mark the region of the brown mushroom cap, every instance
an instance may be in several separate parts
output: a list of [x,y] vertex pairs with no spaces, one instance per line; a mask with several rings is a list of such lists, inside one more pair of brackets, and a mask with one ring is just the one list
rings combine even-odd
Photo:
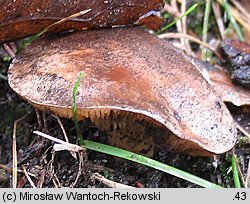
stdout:
[[[0,0],[1,9],[0,16],[0,44],[7,41],[11,41],[15,39],[20,39],[29,36],[38,32],[50,25],[61,19],[84,10],[91,9],[91,11],[86,14],[70,20],[52,28],[50,31],[76,30],[80,30],[84,28],[105,28],[115,26],[131,25],[135,23],[146,14],[151,11],[159,11],[164,5],[162,0],[152,0],[148,1],[142,0],[82,0],[78,1],[52,0],[24,0],[20,1],[6,0]],[[163,20],[156,16],[152,17],[146,21],[142,22],[138,22],[138,24],[145,24],[154,29],[159,29],[163,22]]]
[[[236,138],[236,130],[231,115],[219,97],[198,71],[193,61],[182,52],[173,47],[168,43],[148,33],[138,29],[107,29],[94,31],[85,31],[39,40],[20,53],[9,69],[9,83],[12,89],[39,109],[55,113],[62,117],[72,118],[72,90],[79,72],[84,72],[85,76],[78,89],[78,94],[76,98],[79,120],[88,117],[95,121],[102,117],[107,124],[112,111],[116,113],[114,118],[124,115],[132,114],[140,120],[145,120],[171,131],[179,138],[199,146],[208,151],[219,154],[230,150],[234,145]],[[176,146],[179,142],[173,142]]]

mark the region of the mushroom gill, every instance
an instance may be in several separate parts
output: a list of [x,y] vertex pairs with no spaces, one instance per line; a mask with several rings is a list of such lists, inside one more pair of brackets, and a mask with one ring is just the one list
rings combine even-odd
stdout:
[[232,148],[236,140],[236,130],[232,117],[220,98],[202,76],[199,72],[195,63],[181,51],[175,48],[168,43],[140,29],[115,28],[91,31],[84,31],[71,33],[39,40],[21,52],[14,61],[9,69],[8,77],[11,88],[35,107],[41,110],[54,113],[61,117],[72,118],[72,89],[79,72],[84,72],[85,76],[78,89],[76,100],[79,121],[89,117],[100,129],[108,131],[110,135],[109,139],[110,143],[126,149],[145,154],[146,153],[152,155],[156,146],[170,150],[183,152],[193,155],[203,156],[224,153]]

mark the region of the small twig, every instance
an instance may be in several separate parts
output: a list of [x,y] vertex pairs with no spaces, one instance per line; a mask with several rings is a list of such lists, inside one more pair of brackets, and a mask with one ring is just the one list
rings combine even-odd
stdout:
[[163,10],[170,14],[171,15],[177,18],[181,16],[181,14],[177,9],[166,3],[165,4]]
[[158,35],[159,38],[185,38],[194,42],[201,45],[202,46],[206,48],[211,50],[218,58],[222,58],[221,56],[216,50],[206,43],[203,42],[197,38],[193,37],[193,36],[181,33],[166,33]]
[[85,9],[87,10],[83,10],[74,14],[64,18],[50,25],[44,29],[41,33],[42,34],[46,32],[51,28],[57,25],[59,25],[65,22],[74,18],[76,18],[80,16],[84,15],[90,12],[92,9]]
[[[179,33],[183,33],[183,31],[182,22],[178,20],[177,22],[176,20],[176,26],[178,34]],[[173,2],[172,0],[172,5],[174,9],[179,11],[179,10],[176,0],[174,0]],[[180,38],[181,44],[181,45],[185,47],[184,39],[182,38]]]
[[24,48],[29,45],[35,40],[39,37],[47,32],[52,28],[55,26],[63,23],[74,18],[84,15],[91,11],[91,9],[87,9],[85,10],[84,10],[69,16],[62,19],[50,25],[43,29],[39,32],[32,36],[30,38],[23,42],[23,44],[19,47],[18,52]]
[[241,41],[244,41],[244,36],[243,36],[240,28],[235,19],[233,13],[232,15],[231,9],[227,1],[227,0],[222,1],[224,2],[224,8],[232,25],[238,37]]
[[44,168],[41,172],[41,175],[37,184],[38,189],[39,188],[42,188],[44,183],[46,172],[46,171]]
[[[181,19],[185,16],[186,16],[192,12],[198,5],[199,4],[195,4],[189,8],[186,12],[179,17],[177,18],[173,21],[165,26],[159,31],[156,34],[158,35],[165,32],[165,31],[171,27],[175,24],[176,24],[177,28],[177,29],[181,34],[182,32],[182,27],[180,19]],[[177,10],[178,8],[176,2],[176,0],[172,1],[171,2],[171,6],[176,8]]]
[[[69,143],[69,140],[65,129],[60,119],[57,115],[54,115],[52,116],[56,118],[59,125],[62,131],[66,142]],[[77,159],[76,153],[71,151],[70,150],[70,154],[76,159]]]
[[[248,30],[249,33],[250,31],[250,24],[244,20],[243,19],[242,15],[235,9],[230,6],[229,5],[229,9],[231,10],[233,16],[244,28]],[[223,5],[223,1],[225,0],[217,0],[217,2],[219,2],[222,7]]]
[[13,155],[13,169],[12,174],[13,184],[12,182],[13,188],[15,188],[17,187],[17,164],[18,166],[17,157],[17,152],[16,137],[16,129],[17,123],[15,120],[14,124],[13,137],[13,143],[12,147]]
[[59,124],[64,136],[65,140],[65,141],[69,143],[69,140],[67,134],[63,125],[60,119],[57,115],[53,115],[54,119],[55,117],[58,123]]
[[88,164],[93,171],[104,172],[114,173],[116,171],[108,167],[106,167],[102,165],[94,164],[89,164],[88,162]]
[[[27,172],[29,176],[36,178],[38,177],[34,174],[30,172]],[[20,169],[18,169],[18,173],[24,173],[24,171]]]
[[[184,34],[187,34],[187,16],[183,16],[182,20],[181,18],[182,26],[182,30]],[[184,39],[184,42],[185,48],[187,52],[188,53],[193,56],[194,56],[194,53],[193,53],[188,40],[186,39]],[[181,13],[186,13],[186,0],[183,0],[181,4]]]
[[42,112],[43,126],[43,131],[48,132],[48,125],[47,121],[46,114],[45,112]]
[[226,39],[225,38],[225,28],[222,17],[221,18],[221,13],[219,5],[217,2],[212,2],[212,6],[214,15],[215,15],[217,24],[219,26],[217,26],[219,30],[221,37],[222,40]]
[[246,19],[244,20],[247,20],[250,24],[249,20],[250,22],[250,15],[246,10],[238,1],[232,0],[231,1],[238,9],[245,17]]
[[247,188],[249,187],[250,175],[250,160],[249,158],[248,167],[246,179],[244,183],[244,187]]
[[52,180],[55,187],[58,188],[62,187],[62,185],[59,180],[57,176],[54,174]]
[[22,168],[25,175],[27,179],[33,188],[37,188],[36,187],[34,183],[28,173],[26,167],[23,166]]
[[42,130],[43,125],[42,120],[40,113],[41,112],[37,109],[35,109],[36,117],[37,115],[38,129],[41,130]]
[[[61,144],[62,146],[61,150],[67,150],[77,152],[82,151],[85,149],[80,146],[66,142],[57,138],[51,136],[47,134],[43,133],[39,131],[34,131],[33,133],[48,139],[57,143]],[[55,146],[58,147],[60,146]]]
[[14,53],[18,52],[17,51],[17,46],[15,42],[16,41],[13,41],[9,43],[9,45],[11,49],[13,52]]
[[55,158],[55,151],[52,149],[51,159],[48,164],[49,167],[48,172],[49,175],[56,189],[57,188],[62,187],[62,186],[56,174],[55,174],[53,165]]
[[106,178],[98,173],[96,173],[91,177],[96,180],[97,180],[102,183],[112,188],[134,188],[134,187],[119,183],[112,181]]
[[16,138],[16,134],[17,124],[21,121],[26,118],[26,116],[30,113],[25,114],[23,117],[22,117],[14,122],[13,133],[12,139],[13,139],[12,149],[13,155],[13,164],[12,177],[13,181],[12,182],[13,188],[16,188],[17,186],[17,164],[18,166],[17,157],[17,151]]
[[52,148],[51,157],[51,158],[49,162],[48,163],[49,168],[48,169],[48,173],[51,179],[53,180],[54,173],[54,169],[53,165],[55,157],[55,152]]
[[6,51],[12,59],[15,58],[15,53],[14,52],[8,44],[4,43],[3,46]]
[[71,187],[74,187],[77,183],[79,179],[82,174],[83,166],[83,159],[84,157],[83,152],[79,152],[79,161],[78,172],[75,180]]

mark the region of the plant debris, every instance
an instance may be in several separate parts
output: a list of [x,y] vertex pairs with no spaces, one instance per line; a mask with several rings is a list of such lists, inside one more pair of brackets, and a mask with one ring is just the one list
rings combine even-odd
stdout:
[[229,40],[226,40],[222,41],[218,49],[220,50],[225,59],[225,62],[227,70],[230,74],[233,81],[235,83],[244,87],[248,89],[250,89],[250,45],[244,42],[237,40],[227,39]]

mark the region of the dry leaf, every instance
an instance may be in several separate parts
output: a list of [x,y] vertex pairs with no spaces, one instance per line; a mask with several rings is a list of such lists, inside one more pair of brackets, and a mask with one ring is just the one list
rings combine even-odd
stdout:
[[240,86],[233,84],[231,79],[229,75],[225,73],[225,72],[215,68],[208,70],[208,71],[211,82],[211,83],[216,91],[221,95],[223,101],[228,102],[230,102],[237,106],[250,105],[250,90],[244,88]]

